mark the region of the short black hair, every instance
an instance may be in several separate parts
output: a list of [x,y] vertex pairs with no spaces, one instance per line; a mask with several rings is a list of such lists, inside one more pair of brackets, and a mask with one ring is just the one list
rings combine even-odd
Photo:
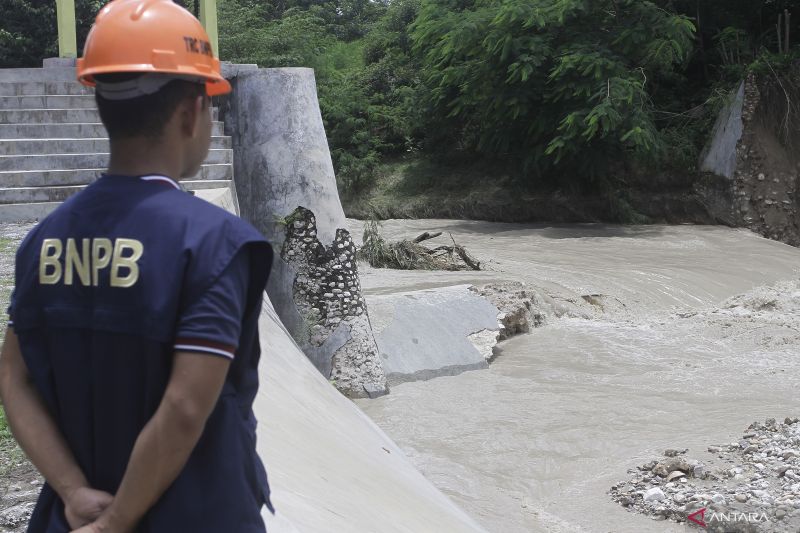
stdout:
[[[109,100],[104,98],[96,91],[95,98],[100,117],[111,139],[139,137],[158,138],[163,134],[165,125],[182,101],[206,95],[205,84],[182,80],[172,80],[154,94],[123,100]],[[131,73],[96,75],[98,82],[117,83],[130,80],[140,75]]]

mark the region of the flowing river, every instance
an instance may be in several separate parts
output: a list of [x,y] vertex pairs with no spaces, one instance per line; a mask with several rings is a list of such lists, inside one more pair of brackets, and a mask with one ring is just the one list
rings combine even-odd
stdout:
[[[689,448],[692,456],[702,460],[709,445],[733,441],[754,420],[800,415],[797,394],[800,382],[800,250],[743,231],[720,227],[571,225],[558,227],[433,220],[388,221],[381,232],[389,239],[412,238],[424,231],[445,231],[441,244],[449,243],[449,233],[484,263],[482,272],[402,272],[372,269],[361,265],[363,290],[372,295],[466,283],[481,284],[510,280],[523,282],[551,298],[559,312],[551,312],[544,326],[502,343],[489,369],[394,386],[388,396],[373,400],[356,402],[403,450],[422,473],[491,532],[570,531],[609,532],[686,531],[686,526],[654,520],[628,512],[606,494],[613,483],[625,479],[627,470],[662,454],[665,448]],[[352,232],[360,235],[361,225],[352,220]]]

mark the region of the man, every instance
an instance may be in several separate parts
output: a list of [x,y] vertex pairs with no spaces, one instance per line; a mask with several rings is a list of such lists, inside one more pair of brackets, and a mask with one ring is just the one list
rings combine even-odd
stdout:
[[29,525],[29,532],[186,532],[264,532],[261,508],[271,509],[266,474],[255,450],[255,419],[251,408],[258,385],[257,367],[260,354],[257,323],[272,256],[271,248],[259,233],[244,221],[182,191],[174,179],[195,175],[208,152],[211,127],[210,96],[230,92],[201,24],[189,13],[169,0],[116,0],[101,9],[78,64],[79,80],[96,88],[97,107],[110,136],[111,153],[108,173],[60,206],[29,233],[18,252],[9,326],[0,357],[0,392],[14,436],[46,480]]

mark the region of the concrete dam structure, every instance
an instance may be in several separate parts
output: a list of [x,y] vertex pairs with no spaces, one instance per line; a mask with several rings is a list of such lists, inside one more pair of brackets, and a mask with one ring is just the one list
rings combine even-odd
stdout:
[[268,292],[280,317],[294,338],[324,376],[336,382],[337,388],[352,397],[381,395],[386,392],[386,380],[370,325],[368,312],[361,291],[355,257],[355,245],[346,226],[319,106],[313,70],[304,68],[242,70],[232,79],[233,93],[221,103],[221,117],[234,145],[234,168],[240,190],[242,214],[272,242],[276,252]]
[[[262,350],[260,391],[254,407],[259,422],[258,451],[267,467],[277,514],[265,516],[270,532],[333,532],[484,531],[480,526],[421,475],[401,451],[373,422],[327,380],[331,373],[348,381],[343,388],[353,394],[381,393],[387,388],[360,288],[354,256],[355,248],[345,224],[317,102],[313,72],[309,69],[258,70],[253,66],[225,65],[225,74],[238,86],[231,99],[221,102],[223,113],[215,108],[212,150],[199,175],[181,183],[195,195],[236,214],[244,213],[271,239],[278,252],[270,292],[276,299],[279,314],[266,294],[260,325]],[[4,222],[29,221],[43,218],[63,200],[81,190],[104,170],[108,155],[108,138],[94,107],[93,94],[76,82],[73,60],[49,60],[43,69],[0,69],[0,219]],[[298,335],[298,315],[307,318],[314,308],[325,312],[306,330],[310,336]],[[284,322],[295,328],[295,335],[308,351],[304,354]],[[224,135],[220,114],[229,121]],[[347,388],[351,382],[362,388],[354,391]],[[234,184],[234,169],[241,174]]]

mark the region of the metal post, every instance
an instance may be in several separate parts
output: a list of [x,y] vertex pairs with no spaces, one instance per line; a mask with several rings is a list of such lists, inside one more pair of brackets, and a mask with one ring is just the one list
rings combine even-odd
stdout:
[[216,0],[198,0],[200,7],[200,19],[209,37],[215,56],[219,57],[217,17],[217,11]]
[[74,0],[56,0],[57,14],[59,58],[77,58],[76,26]]

